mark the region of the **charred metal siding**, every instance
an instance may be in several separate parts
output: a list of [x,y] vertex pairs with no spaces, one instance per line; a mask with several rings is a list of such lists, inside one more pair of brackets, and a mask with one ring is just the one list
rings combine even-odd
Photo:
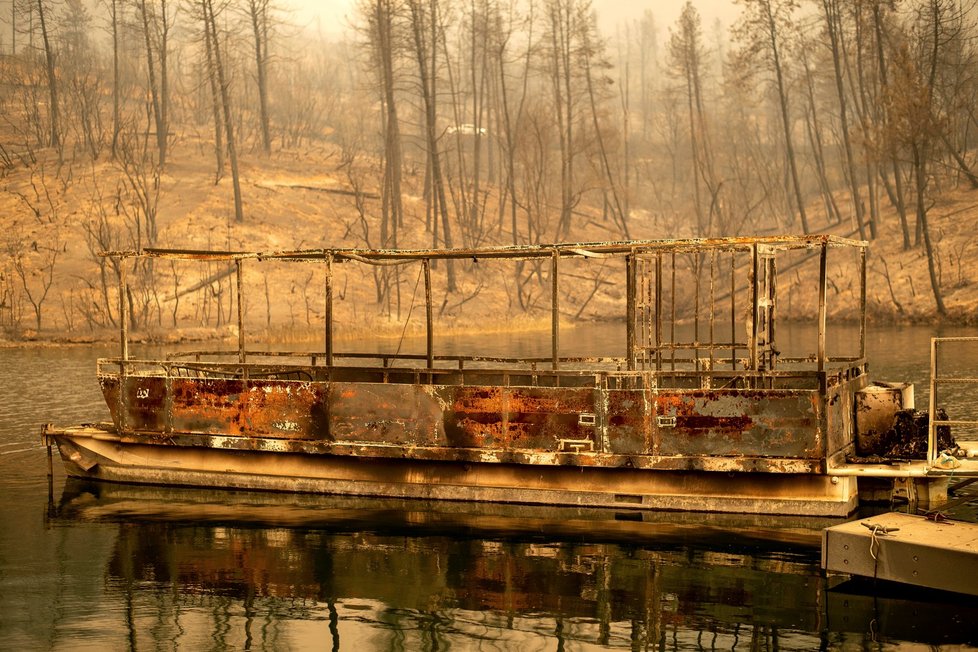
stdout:
[[[483,453],[477,458],[492,461],[515,460],[505,454],[519,452],[521,463],[561,464],[565,458],[537,454],[578,453],[577,463],[601,466],[633,466],[637,468],[711,468],[709,464],[678,464],[680,459],[725,458],[742,461],[736,470],[797,471],[797,467],[756,463],[761,458],[817,462],[849,445],[851,434],[851,392],[866,383],[862,377],[832,385],[825,401],[818,390],[776,389],[650,389],[651,378],[643,379],[644,389],[611,389],[606,382],[590,387],[527,387],[519,386],[180,378],[157,376],[126,376],[125,428],[120,427],[118,377],[105,375],[100,382],[117,428],[138,433],[215,435],[319,442],[332,445],[325,453],[397,458],[412,457],[410,449],[425,449],[424,458],[451,461],[472,459],[463,449]],[[356,452],[363,446],[371,447],[369,454]]]

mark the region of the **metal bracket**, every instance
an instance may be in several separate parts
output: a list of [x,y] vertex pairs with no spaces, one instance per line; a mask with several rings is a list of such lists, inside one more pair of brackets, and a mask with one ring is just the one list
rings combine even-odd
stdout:
[[559,449],[562,452],[570,452],[579,453],[584,451],[593,452],[594,448],[594,442],[589,439],[558,439]]

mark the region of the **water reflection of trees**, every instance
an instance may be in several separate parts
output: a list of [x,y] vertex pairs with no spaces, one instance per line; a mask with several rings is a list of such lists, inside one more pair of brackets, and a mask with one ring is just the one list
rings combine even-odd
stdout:
[[810,554],[782,553],[761,556],[680,546],[655,549],[607,543],[513,541],[278,528],[210,526],[159,522],[122,525],[107,571],[109,584],[126,595],[125,625],[135,648],[142,638],[204,642],[210,647],[283,647],[311,644],[340,650],[339,645],[396,650],[440,649],[459,644],[493,649],[501,645],[534,649],[574,642],[639,649],[716,649],[743,646],[753,649],[777,647],[782,629],[802,636],[806,647],[815,645],[824,586]]

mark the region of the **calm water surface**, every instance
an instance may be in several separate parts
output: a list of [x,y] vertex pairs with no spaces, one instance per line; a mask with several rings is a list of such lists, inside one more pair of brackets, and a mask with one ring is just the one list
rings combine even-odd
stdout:
[[[978,600],[864,584],[830,585],[819,571],[818,521],[651,513],[636,522],[627,514],[538,509],[94,485],[65,480],[58,459],[50,486],[38,435],[42,422],[69,424],[108,418],[94,376],[95,357],[115,354],[114,348],[0,349],[0,648],[14,650],[223,649],[432,650],[584,650],[610,647],[643,650],[699,650],[920,649],[929,645],[978,646]],[[916,381],[918,405],[925,407],[930,328],[874,329],[867,343],[874,378]],[[549,337],[545,334],[510,341],[452,340],[445,345],[488,353],[519,349],[521,355],[548,355]],[[598,337],[606,355],[618,354],[616,326]],[[809,331],[783,333],[788,348],[814,341]],[[952,410],[974,416],[976,403],[951,396]],[[570,355],[586,336],[571,331],[562,340]],[[977,501],[962,507],[962,516],[976,517]],[[944,335],[972,335],[975,331],[953,330]]]

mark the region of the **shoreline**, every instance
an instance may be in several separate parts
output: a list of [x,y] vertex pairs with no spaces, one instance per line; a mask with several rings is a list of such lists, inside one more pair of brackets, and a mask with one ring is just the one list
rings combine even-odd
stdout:
[[[32,333],[18,338],[0,334],[0,349],[78,347],[84,346],[119,345],[119,331],[107,330],[78,336],[62,331]],[[134,332],[130,334],[129,343],[141,345],[180,345],[196,343],[237,342],[238,335],[236,325],[216,327],[196,327]],[[516,319],[498,323],[491,328],[474,325],[439,326],[436,338],[480,334],[509,334],[547,331],[551,328],[549,319]],[[867,328],[907,326],[955,327],[964,328],[978,326],[978,314],[965,313],[941,319],[936,314],[911,316],[897,319],[881,319],[872,315],[867,315]],[[415,327],[404,330],[403,325],[381,324],[370,327],[366,326],[339,328],[333,342],[350,342],[360,340],[367,335],[376,340],[394,340],[404,337],[424,337],[424,329]],[[272,330],[262,329],[247,332],[252,342],[283,344],[293,342],[309,343],[319,340],[320,332],[313,328]],[[777,321],[787,324],[810,323],[811,318],[783,317]],[[585,322],[586,325],[620,323],[625,319],[610,318]],[[858,319],[832,319],[835,324],[858,325]],[[561,332],[576,329],[581,323],[560,323]]]

